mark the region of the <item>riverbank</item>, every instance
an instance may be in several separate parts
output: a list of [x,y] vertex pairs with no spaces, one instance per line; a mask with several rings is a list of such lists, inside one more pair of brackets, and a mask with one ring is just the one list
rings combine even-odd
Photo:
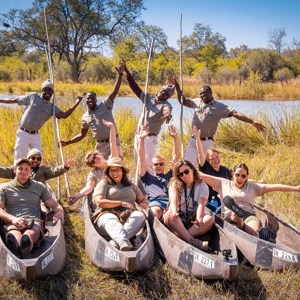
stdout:
[[[232,85],[211,85],[215,99],[223,100],[262,100],[266,101],[273,100],[279,100],[283,101],[288,100],[300,100],[300,79],[295,79],[285,83],[270,83],[248,82],[240,85],[236,84]],[[100,84],[94,83],[77,83],[55,82],[56,95],[73,98],[88,92],[89,91],[93,91],[99,96],[103,96],[107,95],[113,90],[114,82],[109,81]],[[31,92],[39,91],[42,81],[26,82],[0,82],[0,93],[5,94],[10,94],[19,95]],[[199,94],[199,90],[202,85],[199,81],[188,78],[184,78],[184,94],[188,97],[197,97]],[[119,96],[124,97],[135,97],[135,96],[128,86],[126,78],[124,79],[119,92]],[[149,85],[149,92],[154,93],[162,87]],[[144,83],[139,83],[141,88],[144,89]]]

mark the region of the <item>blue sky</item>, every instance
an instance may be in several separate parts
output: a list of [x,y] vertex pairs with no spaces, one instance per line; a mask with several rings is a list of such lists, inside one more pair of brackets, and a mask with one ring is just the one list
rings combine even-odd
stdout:
[[[169,45],[177,49],[177,39],[179,39],[180,27],[180,15],[183,14],[183,35],[188,35],[192,33],[194,25],[198,23],[211,26],[213,32],[218,32],[226,38],[226,45],[227,49],[238,47],[243,44],[251,48],[268,48],[269,32],[274,29],[285,28],[287,33],[285,40],[289,44],[293,38],[300,40],[300,1],[294,0],[277,1],[271,0],[186,0],[144,0],[144,6],[148,9],[142,13],[142,19],[149,25],[155,25],[161,27],[167,35]],[[12,8],[26,8],[31,6],[32,0],[1,0],[1,13],[5,12]]]

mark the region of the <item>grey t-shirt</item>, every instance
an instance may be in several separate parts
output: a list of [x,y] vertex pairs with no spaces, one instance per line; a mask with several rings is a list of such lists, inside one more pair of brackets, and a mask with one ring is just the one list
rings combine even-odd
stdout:
[[34,218],[41,218],[40,213],[40,200],[45,201],[51,199],[51,195],[48,189],[44,184],[30,179],[26,184],[22,185],[15,180],[0,185],[0,201],[3,206],[5,211],[10,214],[17,217]]
[[[53,114],[53,104],[48,101],[43,99],[39,94],[35,93],[29,93],[24,96],[18,97],[16,99],[18,105],[24,105],[25,108],[19,121],[19,127],[21,127],[31,131],[38,131],[44,124]],[[57,116],[61,111],[56,105],[55,108],[55,115]]]
[[85,129],[90,128],[92,132],[94,140],[105,140],[109,139],[110,134],[110,130],[107,126],[102,123],[102,119],[106,120],[115,124],[112,112],[113,105],[113,101],[108,97],[107,99],[101,102],[97,105],[93,111],[88,110],[87,112],[83,114],[82,119],[82,128]]
[[89,173],[87,177],[87,183],[95,182],[94,183],[96,184],[93,186],[96,186],[100,181],[103,177],[104,172],[102,172],[104,171],[98,168],[93,168]]
[[196,98],[194,99],[186,99],[190,106],[190,107],[194,109],[194,115],[192,121],[192,126],[196,125],[201,131],[201,138],[209,137],[213,137],[216,132],[218,124],[222,118],[228,118],[230,113],[234,110],[227,107],[229,106],[215,100],[212,100],[209,104],[205,104],[201,98]]
[[[219,193],[221,197],[221,201],[225,196],[229,196],[233,198],[237,204],[250,213],[254,213],[254,202],[256,197],[263,195],[265,184],[259,183],[252,181],[248,180],[244,186],[241,190],[235,188],[233,181],[227,179],[221,178],[215,178],[215,185],[213,188]],[[226,215],[230,210],[225,207],[224,212]]]
[[101,180],[97,185],[94,192],[93,197],[97,196],[98,195],[103,195],[106,199],[125,202],[129,203],[134,206],[135,206],[135,200],[136,200],[138,196],[142,196],[143,195],[139,188],[133,183],[129,186],[125,186],[122,184],[112,185],[108,184],[105,180]]
[[[158,135],[162,126],[165,121],[166,120],[162,119],[164,110],[165,111],[166,110],[172,111],[172,107],[169,102],[165,100],[161,101],[155,102],[155,97],[151,94],[147,94],[146,102],[145,117],[145,125],[150,127],[149,128],[150,133],[154,133],[154,134]],[[143,113],[139,119],[138,128],[139,129],[142,124],[143,120]],[[145,95],[144,92],[142,92],[140,98],[144,103],[144,99]]]

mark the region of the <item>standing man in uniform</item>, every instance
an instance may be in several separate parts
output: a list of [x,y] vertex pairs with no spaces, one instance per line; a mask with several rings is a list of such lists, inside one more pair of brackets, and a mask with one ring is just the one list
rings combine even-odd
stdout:
[[[182,96],[184,106],[194,109],[194,115],[192,121],[192,127],[195,126],[202,132],[200,138],[204,153],[209,149],[214,148],[214,136],[217,130],[218,125],[221,119],[224,118],[234,117],[239,120],[253,125],[257,130],[262,131],[266,130],[265,126],[257,121],[251,119],[242,113],[230,108],[226,105],[218,101],[214,100],[210,86],[204,85],[200,90],[200,98],[190,99],[185,98],[176,79],[173,77],[169,77],[169,81],[175,85],[179,102]],[[197,154],[196,141],[193,135],[189,140],[185,155],[185,159],[189,161],[194,165],[197,163]]]
[[158,141],[157,137],[159,133],[164,122],[169,123],[172,117],[171,113],[172,107],[167,100],[173,95],[175,88],[172,84],[164,86],[154,95],[150,94],[147,94],[145,99],[145,94],[138,85],[132,76],[127,67],[125,62],[121,61],[121,66],[124,66],[124,70],[130,87],[137,97],[144,103],[145,107],[145,114],[142,114],[139,120],[137,132],[135,136],[134,148],[135,150],[135,159],[137,159],[139,140],[139,130],[142,125],[148,126],[149,132],[147,136],[144,141],[146,158],[148,168],[147,168],[149,172],[153,173],[152,164],[152,159],[155,154],[155,149],[157,145]]
[[[107,160],[110,154],[110,144],[109,140],[110,134],[110,130],[102,121],[103,119],[114,124],[115,124],[112,112],[115,97],[117,96],[121,84],[124,68],[125,67],[120,66],[117,69],[118,73],[118,77],[116,82],[114,88],[113,92],[107,97],[107,99],[101,102],[97,106],[97,97],[95,93],[91,92],[87,93],[86,98],[86,102],[88,109],[82,117],[82,122],[81,131],[74,137],[67,141],[60,141],[63,147],[80,141],[86,137],[89,127],[93,134],[93,137],[97,141],[95,149],[99,151],[103,156]],[[117,146],[121,156],[120,141],[118,134],[116,134],[116,138]]]
[[[24,96],[6,99],[0,99],[0,103],[24,105],[25,108],[21,117],[19,123],[14,151],[14,156],[15,162],[18,160],[27,156],[28,150],[35,148],[42,152],[40,135],[38,131],[53,114],[53,105],[50,101],[54,93],[54,88],[53,84],[49,79],[42,84],[41,88],[42,94],[34,93],[29,93]],[[65,112],[62,111],[55,105],[55,114],[58,119],[64,119],[71,115],[72,113],[82,100],[82,96],[78,96],[74,105]]]

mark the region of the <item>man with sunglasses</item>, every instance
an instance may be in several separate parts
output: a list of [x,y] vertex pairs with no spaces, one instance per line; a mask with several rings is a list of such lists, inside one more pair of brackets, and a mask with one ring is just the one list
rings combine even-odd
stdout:
[[[159,155],[154,156],[152,159],[152,164],[153,174],[146,169],[148,168],[146,158],[144,142],[149,132],[149,127],[145,126],[141,126],[139,143],[138,164],[139,175],[143,184],[145,190],[148,196],[149,207],[160,220],[163,214],[163,210],[167,207],[169,199],[168,192],[168,184],[173,174],[172,169],[171,169],[166,173],[164,173],[165,167],[165,161],[163,157]],[[170,136],[173,138],[173,156],[172,163],[176,163],[180,157],[180,148],[179,141],[176,130],[174,126],[170,125],[168,128]]]
[[[113,109],[114,100],[118,93],[122,80],[124,70],[124,66],[120,66],[116,69],[118,73],[118,77],[115,84],[114,89],[109,95],[106,100],[102,101],[97,105],[97,98],[96,93],[92,92],[87,92],[86,97],[87,111],[83,114],[82,119],[81,131],[74,137],[67,141],[60,141],[61,145],[64,147],[71,144],[76,143],[80,141],[85,138],[90,127],[93,137],[97,141],[95,149],[99,151],[103,156],[107,160],[111,154],[109,138],[110,138],[110,130],[102,121],[103,119],[114,124],[115,123],[112,111]],[[116,134],[116,141],[119,152],[121,155],[121,149],[120,147],[121,143],[118,134]]]
[[[211,87],[207,85],[202,86],[200,90],[200,98],[190,99],[185,98],[175,77],[169,77],[169,81],[175,85],[179,102],[181,102],[182,97],[184,107],[185,106],[194,109],[194,115],[192,121],[192,127],[195,126],[202,131],[200,137],[204,153],[209,149],[214,148],[214,136],[217,130],[218,125],[222,118],[226,118],[233,117],[239,120],[253,125],[257,130],[262,131],[266,129],[263,124],[248,117],[242,113],[230,108],[226,105],[218,101],[214,100]],[[195,136],[192,136],[189,140],[185,155],[185,159],[195,165],[197,161],[197,153]]]
[[[15,162],[20,159],[26,157],[29,149],[36,148],[42,152],[41,144],[41,140],[39,132],[40,129],[53,114],[53,105],[50,101],[54,93],[54,85],[50,80],[46,80],[41,87],[42,94],[34,93],[29,93],[24,96],[6,99],[0,99],[0,103],[24,105],[25,108],[19,121],[19,126],[17,132],[14,155]],[[59,119],[64,119],[69,117],[82,100],[82,96],[78,96],[74,105],[65,112],[62,111],[55,105],[55,116]]]
[[[30,150],[26,158],[30,161],[32,170],[31,179],[41,182],[45,184],[47,180],[60,176],[67,172],[72,165],[76,162],[75,158],[72,158],[66,161],[64,165],[56,166],[58,167],[53,167],[45,166],[41,165],[42,158],[42,154],[39,150],[34,148]],[[13,166],[5,168],[0,166],[0,178],[4,178],[11,179],[15,178],[15,174]]]

